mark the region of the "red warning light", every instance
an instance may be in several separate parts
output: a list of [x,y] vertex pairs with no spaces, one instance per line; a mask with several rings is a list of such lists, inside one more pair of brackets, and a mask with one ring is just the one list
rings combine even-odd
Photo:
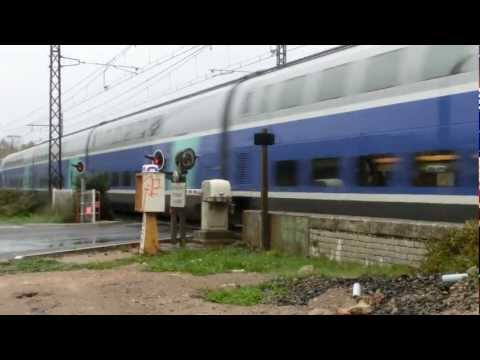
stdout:
[[162,170],[165,164],[165,158],[163,152],[160,150],[156,150],[154,153],[152,161],[155,166],[156,164],[159,168],[159,170]]

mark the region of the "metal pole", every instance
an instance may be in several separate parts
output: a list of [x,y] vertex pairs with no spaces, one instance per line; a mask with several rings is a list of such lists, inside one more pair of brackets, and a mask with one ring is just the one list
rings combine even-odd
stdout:
[[49,195],[52,196],[52,188],[63,189],[62,168],[62,149],[63,123],[61,99],[61,45],[50,45],[50,79],[49,102],[49,187]]
[[179,223],[180,231],[180,245],[182,248],[185,247],[186,239],[186,233],[185,228],[186,224],[185,213],[186,208],[182,208],[180,209],[179,210],[179,215],[180,225]]
[[[261,206],[261,213],[262,243],[264,250],[270,250],[270,229],[268,209],[268,146],[265,144],[261,146]],[[262,132],[266,134],[269,130],[265,129]]]
[[277,67],[279,67],[285,65],[287,62],[287,45],[277,45],[276,53],[277,57]]
[[171,219],[171,240],[173,244],[176,244],[177,242],[177,209],[173,207],[170,207]]
[[85,185],[85,181],[83,176],[81,176],[81,180],[80,199],[80,222],[83,223],[84,221],[84,199]]
[[96,222],[96,191],[94,188],[92,191],[92,223],[95,224]]

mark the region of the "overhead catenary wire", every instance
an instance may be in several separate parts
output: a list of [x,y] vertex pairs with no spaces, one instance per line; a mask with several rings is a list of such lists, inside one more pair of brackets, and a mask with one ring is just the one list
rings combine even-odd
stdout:
[[[75,89],[74,94],[67,99],[63,100],[64,104],[75,98],[75,95],[90,85],[103,72],[102,68],[93,72],[76,83],[65,91],[64,94],[68,93]],[[195,81],[195,79],[186,84],[190,86],[181,86],[173,92],[170,92],[164,95],[174,94],[174,92],[183,90],[188,87],[197,85],[213,78],[225,74],[216,74],[215,76],[207,77],[204,81],[204,77],[200,77],[202,81]],[[65,113],[83,104],[106,91],[102,90],[79,103],[75,103],[74,106],[66,107],[64,111]],[[140,75],[165,62],[175,57],[175,53],[174,56],[169,57],[163,62],[164,58],[160,59],[160,62],[155,62],[150,66],[144,69],[138,74]],[[124,55],[133,45],[129,45],[107,62],[110,63],[118,59],[119,57]],[[109,89],[111,89],[133,78],[135,76],[131,76],[121,80],[117,83],[112,84]],[[238,69],[250,65],[242,63],[250,59],[246,59],[231,65],[239,64],[240,66],[233,69]],[[8,130],[15,129],[20,129],[28,124],[23,125],[18,125],[8,128]],[[77,87],[89,79],[92,79],[86,84],[80,88]],[[35,109],[36,112],[42,110],[42,107]],[[33,111],[25,116],[28,117],[35,112]],[[307,46],[303,45],[289,51],[293,51],[300,47]],[[176,55],[179,56],[186,52],[183,52]],[[19,124],[17,120],[15,124]],[[181,49],[187,46],[182,46]],[[188,51],[193,48],[185,50]],[[261,62],[264,59],[260,59]],[[28,122],[32,124],[32,121]]]
[[[148,72],[155,68],[168,62],[196,48],[201,47],[201,45],[190,46],[187,50],[182,50],[188,45],[183,45],[179,48],[180,52],[174,51],[172,55],[162,57],[156,60],[148,66],[140,70],[136,75],[127,77],[120,80],[109,87],[111,89],[120,85],[138,76]],[[62,93],[66,93],[72,90],[80,84],[91,78],[93,78],[81,88],[77,90],[74,94],[77,94],[91,84],[99,76],[95,77],[93,76],[96,74],[102,75],[103,70],[99,69],[90,74]],[[78,103],[77,103],[70,107],[67,107],[63,112],[65,113],[73,108],[81,105],[106,92],[103,90]],[[32,122],[31,120],[27,119],[28,123],[24,123],[20,125],[16,121],[16,125],[5,129],[9,131],[20,129],[22,129]],[[132,46],[131,44],[108,62],[114,61],[127,52]],[[30,115],[43,109],[47,112],[49,110],[42,106],[29,113],[21,118],[22,120]],[[62,101],[66,103],[73,99],[76,95],[73,95]],[[68,122],[64,120],[64,124]],[[44,116],[47,117],[48,113]]]
[[[98,121],[108,116],[112,117],[128,108],[133,111],[143,106],[148,106],[149,103],[152,103],[153,99],[149,99],[132,104],[129,102],[142,92],[138,92],[135,96],[130,96],[126,102],[122,102],[123,106],[117,107],[116,105],[113,114],[110,108],[92,117],[87,120],[83,121],[84,125],[92,123],[94,121]],[[186,89],[212,80],[216,77],[225,74],[221,74],[209,76],[206,74],[202,76],[199,76],[176,87],[174,91],[168,91],[155,95],[155,100],[157,101]],[[248,67],[265,61],[271,59],[276,54],[272,54],[269,49],[266,54],[257,55],[249,58],[240,60],[232,65],[232,69],[238,69]],[[291,53],[297,50],[306,46],[307,45],[300,45],[289,50]],[[248,71],[248,73],[252,73],[254,71]],[[224,69],[228,71],[228,68]]]
[[[89,79],[93,76],[98,73],[100,75],[103,71],[103,69],[97,69],[70,87],[66,90],[62,92],[63,96],[67,94],[74,89],[77,88],[77,91],[76,93],[84,89],[93,82],[96,78],[96,77],[84,86],[85,87],[78,88],[76,87],[78,86],[88,79]],[[119,53],[109,60],[106,64],[110,64],[117,60],[120,57],[125,55],[133,46],[134,45],[129,45],[125,48]],[[65,103],[71,98],[66,98],[68,99],[61,100]]]
[[[71,92],[75,90],[68,98],[62,100],[64,105],[71,102],[81,91],[87,88],[100,76],[101,76],[104,70],[101,68],[94,71],[61,93],[64,95]],[[33,122],[29,119],[23,119],[28,118],[33,114],[43,109],[47,114],[43,116],[46,118],[48,116],[48,107],[42,106],[24,116],[21,117],[21,120],[27,120],[27,122],[23,121],[21,125],[18,125],[18,121],[15,121],[15,126],[5,129],[9,131],[21,129]],[[118,53],[105,64],[109,64],[119,59],[120,57],[125,55],[134,45],[129,45]],[[154,62],[152,65],[142,70],[137,74],[141,74],[148,71],[158,65],[161,65],[161,63]],[[132,76],[122,80],[122,83],[131,79],[136,76]],[[83,83],[90,79],[90,81],[83,86],[79,88],[78,86]],[[104,90],[100,91],[102,92],[97,93],[89,98],[94,98],[95,96],[104,92]],[[74,108],[75,107],[82,104],[87,102],[83,100],[81,104],[74,104]],[[66,107],[63,111],[64,113],[72,108]],[[165,56],[158,60],[160,61],[165,60]],[[168,60],[178,55],[179,54],[173,56],[166,59]],[[181,49],[187,46],[181,46],[180,50]]]
[[[15,127],[12,127],[1,129],[5,131],[9,131],[18,129],[22,129],[23,127],[28,126],[32,122],[30,118],[32,115],[43,110],[47,113],[45,116],[46,118],[48,115],[48,107],[47,105],[41,106],[35,109],[15,120],[11,123],[15,123]],[[99,69],[101,70],[96,70],[80,80],[73,85],[68,88],[64,91],[62,91],[62,95],[69,93],[76,88],[81,84],[93,76],[97,73],[101,74],[103,70]],[[125,54],[133,45],[129,45],[119,53],[106,63],[110,63],[114,61]],[[66,99],[62,99],[63,104],[67,103],[70,100],[74,98],[74,95]],[[17,125],[20,121],[23,125]],[[28,124],[24,123],[25,120],[27,120]],[[84,89],[86,87],[82,87],[80,90]],[[87,87],[92,81],[86,85]]]
[[[188,49],[181,52],[173,55],[167,58],[163,58],[157,62],[156,62],[140,71],[136,74],[125,78],[109,86],[109,93],[114,88],[126,82],[147,72],[176,58],[177,57],[182,55],[199,46],[193,46]],[[65,113],[73,109],[90,101],[98,96],[106,93],[104,89],[102,89],[78,103],[64,109]]]
[[113,97],[93,107],[92,107],[85,111],[74,116],[69,118],[70,122],[75,119],[88,113],[98,108],[118,99],[134,90],[143,85],[151,81],[155,78],[169,70],[179,64],[187,61],[193,58],[197,54],[204,50],[206,46],[204,46],[199,49],[178,61],[173,64],[162,71],[157,73],[145,80],[141,83],[136,85]]
[[[208,75],[198,76],[195,78],[182,84],[173,91],[171,92],[164,92],[155,97],[156,101],[157,99],[165,97],[194,86],[199,85],[206,82],[211,80],[219,76],[230,75],[240,69],[263,62],[272,58],[270,50],[266,54],[260,55],[247,59],[245,59],[235,63],[236,67],[221,69],[226,71],[224,73],[216,74],[209,76]],[[133,110],[134,109],[141,106],[144,106],[153,100],[150,99],[133,105]],[[289,50],[289,52],[293,52],[298,49],[305,47],[307,45],[301,45]],[[132,105],[128,104],[124,104],[120,109],[128,107],[132,107]],[[243,71],[246,73],[251,73],[254,71]],[[135,97],[131,96],[128,101],[132,100]],[[94,118],[86,121],[87,122],[94,120]],[[100,115],[104,116],[106,112]]]
[[[168,91],[155,96],[155,101],[165,96],[171,95],[184,89],[193,86],[200,84],[213,79],[216,76],[208,76],[208,74],[204,74],[195,78],[176,87],[175,91]],[[143,89],[133,95],[132,95],[127,99],[118,107],[118,105],[115,106],[115,110],[122,110],[125,108],[135,108],[144,104],[152,101],[152,99],[147,100],[133,105],[129,103],[144,91]],[[250,65],[256,63],[250,60],[258,59],[259,55],[254,56],[237,62],[232,65],[240,65],[236,67],[239,68]],[[111,117],[111,107],[99,114],[83,122],[85,123],[89,123],[96,120],[97,121],[109,112]],[[263,61],[268,58],[264,54],[260,56]],[[168,74],[170,77],[173,73],[173,71]],[[201,80],[199,81],[193,82],[196,80]],[[247,65],[241,65],[242,63]],[[184,85],[188,84],[188,86]]]

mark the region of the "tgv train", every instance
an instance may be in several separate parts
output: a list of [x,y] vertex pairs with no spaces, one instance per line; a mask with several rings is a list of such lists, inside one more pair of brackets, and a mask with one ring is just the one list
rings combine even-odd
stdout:
[[[272,210],[455,222],[478,218],[478,76],[478,46],[468,45],[378,46],[348,46],[313,57],[305,61],[298,61],[276,70],[265,71],[107,122],[63,138],[63,175],[65,188],[71,187],[76,174],[72,164],[83,159],[88,174],[107,173],[111,184],[110,198],[117,208],[133,211],[135,175],[146,161],[144,156],[160,148],[167,158],[166,170],[172,171],[175,153],[191,147],[199,156],[195,168],[189,172],[187,184],[190,215],[199,215],[201,199],[198,192],[204,179],[225,178],[231,182],[236,212],[258,207],[260,194],[260,149],[253,144],[254,134],[266,128],[275,135],[275,145],[269,147],[269,171],[270,205]],[[0,166],[1,186],[5,188],[46,189],[48,182],[48,143],[5,157]]]

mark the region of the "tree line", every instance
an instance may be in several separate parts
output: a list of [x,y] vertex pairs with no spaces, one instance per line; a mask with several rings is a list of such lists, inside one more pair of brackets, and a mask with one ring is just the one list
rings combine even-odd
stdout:
[[12,153],[33,147],[35,144],[32,142],[28,142],[30,143],[19,145],[21,146],[14,145],[10,142],[4,138],[0,140],[0,159],[1,159]]

